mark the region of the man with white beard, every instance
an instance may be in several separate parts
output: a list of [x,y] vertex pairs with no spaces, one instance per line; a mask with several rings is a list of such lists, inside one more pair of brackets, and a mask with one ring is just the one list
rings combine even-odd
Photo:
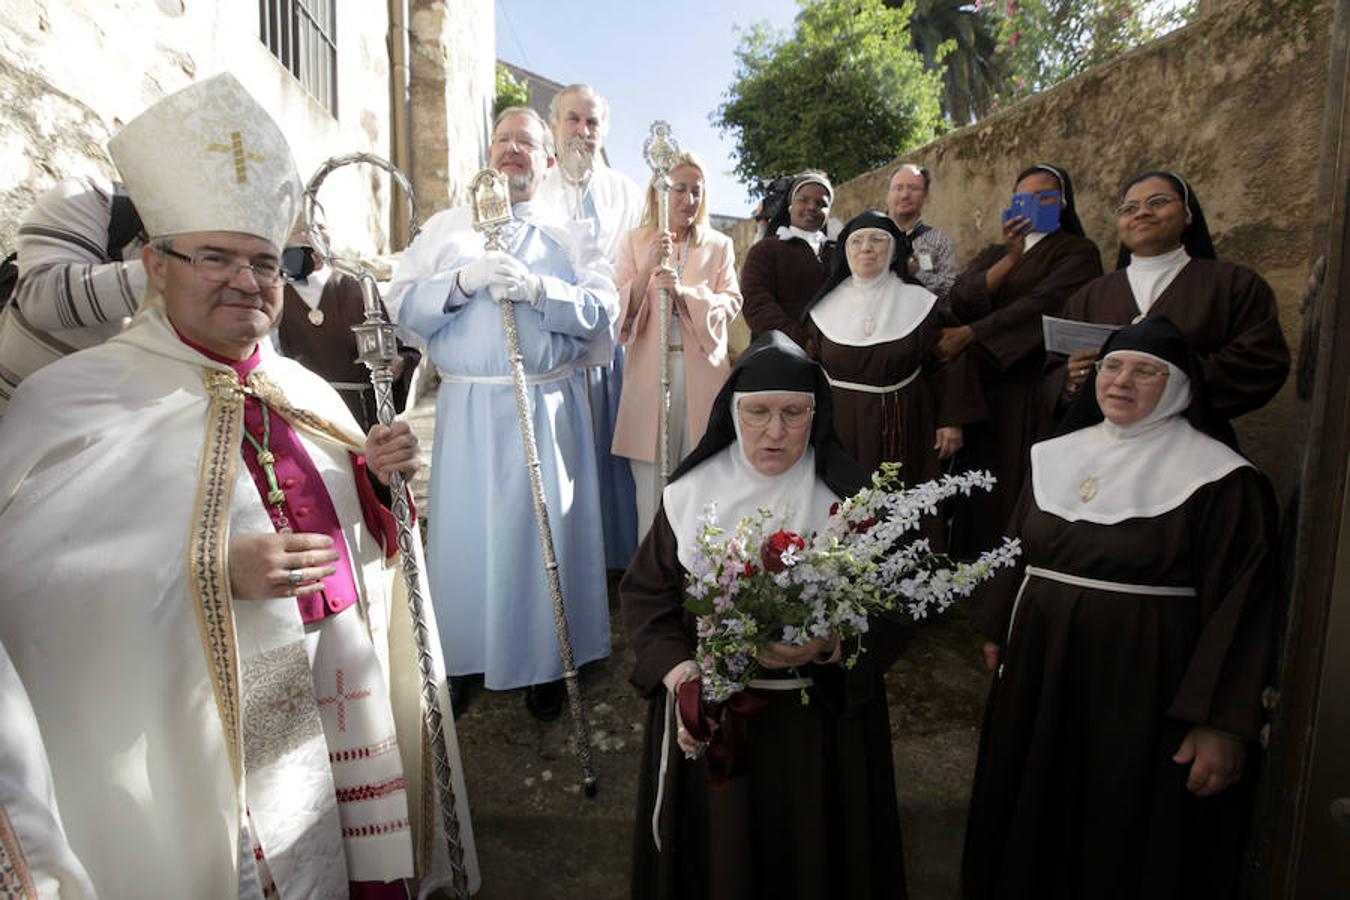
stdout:
[[[569,218],[589,225],[608,261],[615,263],[622,237],[640,224],[645,191],[629,178],[608,166],[601,151],[609,128],[609,103],[589,85],[572,83],[550,100],[549,122],[561,163],[548,171],[538,193],[541,201],[555,205]],[[616,343],[613,359],[586,371],[596,449],[607,567],[619,570],[625,569],[636,548],[638,531],[635,492],[628,460],[610,453],[622,384],[624,349]],[[590,171],[580,185],[566,175],[568,143],[576,138],[585,157],[578,168]]]

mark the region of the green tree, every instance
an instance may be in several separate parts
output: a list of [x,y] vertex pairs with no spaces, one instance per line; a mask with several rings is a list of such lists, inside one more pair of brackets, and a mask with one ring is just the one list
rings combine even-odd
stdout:
[[527,104],[530,98],[530,92],[528,87],[525,83],[514,78],[509,70],[499,62],[496,68],[495,96],[493,111],[494,118],[503,109],[514,106],[523,106]]
[[[982,116],[1003,88],[1002,58],[997,52],[999,22],[977,3],[967,0],[915,0],[909,23],[912,45],[923,57],[926,67],[940,72],[943,80],[942,110],[953,125],[964,125]],[[886,0],[886,5],[895,8],[902,7],[904,0]]]
[[736,177],[747,185],[777,174],[819,167],[841,181],[870,170],[935,137],[940,126],[941,75],[925,68],[923,57],[911,47],[909,29],[912,3],[890,10],[879,0],[803,0],[792,33],[780,33],[761,23],[746,30],[736,52],[739,69],[710,121],[736,141]]
[[1194,2],[1177,3],[1172,0],[988,0],[988,5],[998,2],[1005,4],[994,12],[998,18],[999,52],[1003,58],[1006,80],[1002,94],[1006,100],[1016,100],[1087,70],[1188,22],[1194,15]]

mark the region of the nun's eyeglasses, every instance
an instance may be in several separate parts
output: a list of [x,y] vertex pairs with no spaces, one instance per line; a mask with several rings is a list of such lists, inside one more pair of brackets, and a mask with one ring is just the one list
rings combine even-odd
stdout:
[[1142,203],[1135,201],[1124,203],[1117,207],[1116,211],[1117,217],[1128,217],[1137,214],[1143,205],[1151,211],[1156,212],[1175,202],[1179,202],[1180,198],[1174,195],[1164,194],[1156,194],[1149,197]]
[[1098,372],[1114,380],[1124,373],[1128,373],[1137,383],[1149,383],[1168,376],[1170,371],[1165,367],[1146,363],[1127,365],[1121,360],[1110,358],[1093,363]]
[[745,425],[756,428],[767,428],[777,414],[786,429],[795,429],[804,426],[811,420],[814,410],[813,405],[792,405],[776,410],[760,405],[748,405],[741,403],[737,408],[741,420]]

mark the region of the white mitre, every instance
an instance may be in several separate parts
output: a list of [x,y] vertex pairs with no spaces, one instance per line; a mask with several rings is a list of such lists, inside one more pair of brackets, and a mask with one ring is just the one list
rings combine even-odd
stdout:
[[191,232],[220,231],[255,235],[282,249],[300,210],[303,188],[288,144],[279,126],[231,74],[224,73],[189,86],[161,100],[125,126],[109,143],[109,150],[151,240]]

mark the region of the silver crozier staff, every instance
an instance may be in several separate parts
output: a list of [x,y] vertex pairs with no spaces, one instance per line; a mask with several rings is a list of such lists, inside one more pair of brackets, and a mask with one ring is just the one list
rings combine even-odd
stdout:
[[[670,189],[669,174],[678,160],[679,146],[671,134],[671,127],[667,122],[659,120],[650,125],[650,133],[643,146],[643,156],[652,170],[657,210],[658,232],[663,236],[669,229],[668,193]],[[663,490],[670,473],[670,422],[671,402],[669,352],[671,301],[669,289],[661,288],[659,292],[659,340],[660,402],[658,426],[658,461],[659,483]]]
[[[419,565],[414,543],[420,539],[411,515],[404,477],[396,471],[390,477],[393,510],[397,525],[397,542],[413,627],[421,681],[424,723],[431,740],[437,796],[441,809],[454,896],[462,899],[470,896],[446,738],[439,700],[440,679],[434,670],[430,633],[426,623]],[[358,280],[363,290],[365,320],[354,328],[359,360],[369,368],[376,400],[378,423],[388,426],[395,420],[391,364],[398,354],[394,326],[386,320],[374,274],[362,263],[335,257],[322,228],[317,227],[322,208],[316,199],[323,180],[336,168],[361,162],[383,168],[400,186],[408,201],[410,220],[409,243],[419,231],[416,201],[405,175],[388,161],[370,153],[357,153],[332,157],[323,163],[309,181],[304,196],[304,215],[309,237],[329,266]]]
[[[587,719],[583,705],[566,617],[557,561],[546,504],[536,437],[534,431],[513,302],[503,296],[500,303],[520,429],[531,489],[535,516],[553,609],[554,625],[563,665],[563,671],[574,727],[575,748],[582,770],[586,797],[595,797],[598,784],[592,766]],[[491,169],[484,169],[477,173],[469,184],[474,229],[485,235],[485,250],[498,251],[505,249],[501,237],[502,229],[512,221],[508,176]]]

